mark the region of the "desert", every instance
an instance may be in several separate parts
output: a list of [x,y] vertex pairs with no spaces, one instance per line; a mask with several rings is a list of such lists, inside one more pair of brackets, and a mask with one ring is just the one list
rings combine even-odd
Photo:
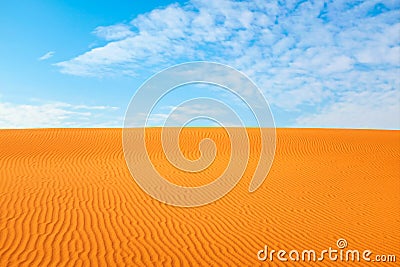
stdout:
[[[252,145],[247,169],[236,187],[223,198],[204,206],[188,208],[176,207],[159,202],[142,191],[131,176],[125,162],[121,141],[122,129],[42,129],[0,130],[0,266],[234,266],[281,265],[277,259],[260,261],[256,254],[266,246],[273,250],[310,249],[321,251],[330,247],[337,249],[337,240],[346,239],[348,249],[371,250],[375,254],[400,256],[400,130],[298,129],[280,128],[276,130],[277,144],[275,158],[269,174],[259,189],[252,193],[248,193],[248,186],[257,163],[257,131],[247,129]],[[160,128],[151,128],[147,142],[150,156],[156,168],[168,181],[185,186],[198,186],[210,182],[223,172],[229,158],[229,141],[221,128],[187,128],[181,134],[180,148],[185,156],[192,159],[199,157],[198,142],[205,137],[215,140],[217,152],[215,161],[205,170],[191,176],[170,166],[160,147]],[[326,257],[323,261],[311,263],[320,266],[344,265],[341,261],[331,262]],[[311,262],[289,261],[284,264],[309,266]],[[349,265],[368,266],[374,262],[345,262]],[[396,266],[393,262],[382,266]]]

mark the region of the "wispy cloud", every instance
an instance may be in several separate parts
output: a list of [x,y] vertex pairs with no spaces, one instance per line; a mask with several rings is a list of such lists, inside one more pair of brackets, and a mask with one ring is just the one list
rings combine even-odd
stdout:
[[196,124],[196,120],[202,119],[201,120],[208,125],[231,126],[240,126],[241,124],[236,122],[235,120],[227,115],[231,115],[225,108],[221,106],[217,106],[211,102],[205,101],[194,101],[194,103],[185,103],[179,106],[168,106],[168,112],[162,113],[155,113],[150,115],[148,121],[149,125],[181,126],[189,124]]
[[42,61],[50,58],[54,56],[53,55],[56,53],[54,51],[50,51],[46,53],[45,54],[38,58],[38,60]]
[[113,40],[120,40],[128,37],[133,35],[134,33],[131,31],[129,26],[124,24],[116,24],[118,25],[104,26],[100,26],[96,28],[93,32],[93,34],[97,35],[99,37],[108,41]]
[[[146,70],[153,72],[170,65],[192,60],[210,60],[228,64],[245,72],[261,87],[274,109],[293,113],[293,125],[314,123],[306,119],[304,110],[315,112],[314,118],[324,118],[337,106],[352,105],[345,97],[348,91],[366,99],[371,95],[398,94],[400,83],[400,27],[399,18],[400,2],[388,0],[352,1],[271,1],[193,0],[183,5],[175,4],[140,15],[128,23],[96,28],[95,33],[101,37],[110,41],[103,46],[92,49],[74,58],[56,64],[63,73],[86,76],[100,76],[118,74],[133,75]],[[386,107],[370,107],[367,101],[357,99],[364,109],[382,114]],[[394,113],[384,127],[395,127],[400,116]],[[372,121],[362,124],[368,127],[374,127],[383,125]]]
[[[121,127],[122,120],[119,121],[111,120],[116,115],[112,113],[119,108],[114,107],[104,106],[73,105],[68,103],[58,102],[37,103],[25,104],[18,104],[7,102],[0,102],[0,128],[34,128],[43,127],[47,128],[60,127]],[[104,113],[99,113],[100,109]]]
[[[195,104],[187,103],[180,106],[170,106],[164,107],[152,113],[148,116],[144,113],[136,114],[136,116],[127,118],[127,124],[130,127],[159,126],[174,126],[197,125],[198,121],[202,121],[200,125],[213,126],[223,126],[227,127],[232,126],[243,126],[240,120],[234,117],[226,115],[231,115],[226,108],[219,106],[217,107],[211,103],[204,102]],[[143,120],[147,119],[146,125],[136,123]]]
[[373,124],[372,128],[395,129],[400,129],[400,91],[374,92],[367,92],[346,92],[335,102],[325,106],[319,113],[313,114],[306,114],[296,119],[297,126],[317,127],[348,128],[370,128]]

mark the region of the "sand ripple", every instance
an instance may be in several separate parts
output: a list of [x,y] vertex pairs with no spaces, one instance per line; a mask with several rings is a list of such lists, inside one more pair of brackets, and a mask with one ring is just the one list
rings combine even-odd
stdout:
[[[276,157],[269,176],[258,190],[249,194],[248,186],[256,167],[259,137],[254,130],[248,130],[252,144],[250,161],[244,176],[236,187],[222,199],[205,206],[194,208],[179,208],[166,205],[153,199],[141,190],[131,177],[124,160],[121,142],[121,129],[39,129],[35,130],[0,130],[0,266],[116,266],[191,266],[252,266],[262,264],[257,259],[257,252],[267,244],[271,249],[311,249],[320,250],[335,246],[338,238],[345,238],[351,249],[369,249],[376,253],[395,254],[400,262],[400,131],[293,129],[278,129]],[[189,186],[197,186],[208,183],[221,174],[229,161],[229,141],[223,130],[202,128],[183,131],[181,145],[184,154],[191,159],[199,158],[198,141],[206,137],[214,139],[217,145],[217,158],[207,170],[190,176],[169,165],[160,148],[159,129],[153,129],[148,144],[150,155],[158,171],[174,183]],[[320,266],[331,266],[333,262],[323,261]],[[276,267],[279,262],[264,262]],[[365,261],[358,266],[367,266]]]

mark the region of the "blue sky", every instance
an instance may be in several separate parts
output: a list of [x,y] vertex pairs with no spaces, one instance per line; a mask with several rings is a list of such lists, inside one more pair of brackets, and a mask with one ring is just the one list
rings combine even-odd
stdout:
[[[23,0],[19,1],[1,1],[0,6],[0,32],[2,39],[0,46],[0,128],[65,127],[121,127],[127,105],[138,87],[150,76],[169,66],[189,61],[207,60],[227,64],[245,73],[259,86],[269,103],[278,127],[332,127],[400,129],[400,1],[226,1],[117,1],[65,1]],[[182,100],[199,96],[210,96],[234,103],[234,99],[213,88],[183,88],[177,94],[166,99],[155,111],[153,123],[157,125]],[[183,110],[187,115],[198,109],[211,109],[205,106],[192,106],[193,111]],[[246,125],[252,125],[251,121],[244,115]],[[239,105],[234,105],[241,113],[246,114]]]

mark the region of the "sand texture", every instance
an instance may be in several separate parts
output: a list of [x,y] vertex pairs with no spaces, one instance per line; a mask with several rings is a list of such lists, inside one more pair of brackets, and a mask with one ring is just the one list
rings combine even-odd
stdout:
[[[370,250],[375,254],[395,254],[400,263],[400,131],[305,129],[277,129],[277,150],[270,173],[259,189],[252,193],[247,192],[256,166],[259,140],[256,131],[248,129],[251,144],[250,159],[243,177],[232,191],[218,201],[197,208],[180,208],[161,203],[143,192],[131,176],[125,162],[122,147],[122,129],[32,129],[28,130],[0,130],[0,266],[232,266],[283,265],[279,260],[260,262],[256,253],[266,245],[272,250],[312,249],[319,251],[334,247],[338,238],[346,238],[349,249]],[[209,183],[219,176],[228,164],[231,149],[226,133],[221,129],[199,128],[185,129],[182,133],[180,145],[184,155],[191,159],[199,158],[198,143],[205,137],[215,140],[217,156],[210,166],[200,173],[188,174],[170,165],[162,152],[160,141],[160,129],[156,128],[150,130],[147,146],[156,169],[168,180],[183,186],[197,186]],[[326,259],[315,264],[321,266],[344,266],[343,262],[332,262]],[[308,266],[309,262],[294,262],[289,260],[285,266],[303,265]],[[373,263],[361,262],[353,265],[368,266]],[[397,266],[394,262],[378,266]]]

